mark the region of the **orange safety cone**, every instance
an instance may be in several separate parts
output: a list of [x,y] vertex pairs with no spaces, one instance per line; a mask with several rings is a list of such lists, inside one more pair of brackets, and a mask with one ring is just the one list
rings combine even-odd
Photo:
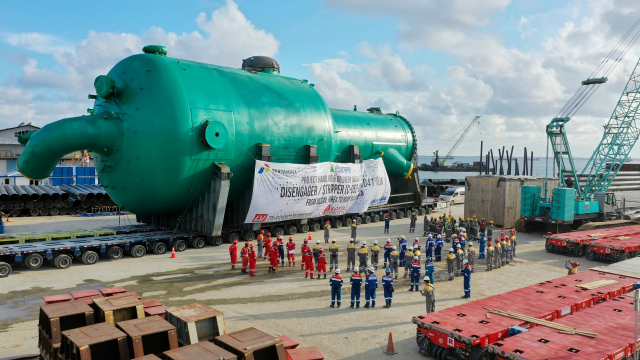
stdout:
[[12,219],[8,218],[6,222],[16,222]]
[[308,240],[313,240],[312,237],[311,232],[309,232]]
[[175,247],[172,247],[172,253],[170,258],[177,258],[175,250]]
[[386,351],[384,351],[382,352],[388,355],[392,355],[397,354],[394,349],[394,347],[392,337],[392,333],[390,332],[389,334],[388,343]]

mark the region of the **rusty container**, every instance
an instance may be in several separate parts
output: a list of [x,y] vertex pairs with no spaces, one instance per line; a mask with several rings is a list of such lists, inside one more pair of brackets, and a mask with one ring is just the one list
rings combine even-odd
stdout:
[[95,311],[95,316],[96,322],[106,322],[115,326],[117,322],[134,319],[145,318],[143,303],[135,296],[112,296],[94,300],[93,307]]
[[214,340],[215,344],[237,355],[239,360],[286,360],[286,354],[282,340],[261,331],[255,328],[248,328],[225,335],[217,336]]
[[178,342],[175,327],[158,316],[153,316],[144,318],[117,322],[117,327],[123,331],[128,335],[128,343],[131,358],[136,358],[151,354],[159,355],[168,350],[178,349]]
[[94,310],[82,301],[73,300],[69,301],[44,305],[40,307],[38,331],[39,331],[39,346],[42,357],[46,359],[55,359],[59,349],[62,338],[62,332],[68,330],[94,324]]
[[164,353],[164,357],[169,360],[208,360],[206,359],[215,360],[234,360],[239,358],[236,355],[213,344],[207,341],[182,347],[178,349],[167,351]]
[[170,308],[166,310],[165,319],[176,327],[178,332],[178,341],[183,346],[197,343],[206,340],[211,341],[217,336],[227,334],[223,313],[203,303],[196,303],[183,306]]
[[129,351],[127,341],[127,335],[109,323],[101,323],[63,332],[63,339],[60,350],[59,360],[130,360]]

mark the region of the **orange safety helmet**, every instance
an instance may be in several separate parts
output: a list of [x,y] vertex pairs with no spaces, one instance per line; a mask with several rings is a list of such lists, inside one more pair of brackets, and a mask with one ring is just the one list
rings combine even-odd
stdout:
[[579,265],[579,263],[578,262],[574,262],[571,264],[575,267],[578,267]]
[[254,244],[250,244],[250,247],[253,248],[254,246]]
[[235,238],[233,241],[234,244],[237,244],[238,242],[237,238],[236,240]]
[[289,241],[293,241],[293,238],[291,237],[289,237]]
[[260,230],[260,234],[264,234],[264,230]]

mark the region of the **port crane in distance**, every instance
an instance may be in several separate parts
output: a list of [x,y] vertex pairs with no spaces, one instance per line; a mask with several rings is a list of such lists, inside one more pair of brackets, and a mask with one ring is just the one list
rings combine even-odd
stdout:
[[453,153],[461,143],[462,141],[467,135],[476,122],[481,116],[475,116],[475,117],[468,126],[467,126],[462,134],[455,143],[444,158],[441,161],[438,154],[439,150],[437,150],[433,153],[435,157],[432,163],[432,167],[436,169],[439,167],[444,165],[446,161],[450,158]]

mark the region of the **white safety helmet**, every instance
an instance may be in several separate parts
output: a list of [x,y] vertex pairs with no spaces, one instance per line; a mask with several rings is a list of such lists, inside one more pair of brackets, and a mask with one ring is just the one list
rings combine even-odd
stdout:
[[370,272],[374,272],[374,268],[373,267],[369,267],[368,270]]
[[319,238],[318,240],[317,238],[316,243],[319,244],[320,242]]
[[374,245],[377,245],[378,243],[378,241],[376,240],[374,240]]
[[394,245],[393,248],[395,251],[397,248],[397,246]]
[[466,258],[464,261],[463,259],[463,264],[467,264],[468,262],[468,261]]
[[390,242],[392,240],[389,238],[387,238],[386,242]]
[[413,248],[414,247],[410,246],[409,245],[408,250],[413,250]]
[[402,234],[400,238],[402,239],[405,239],[405,236],[403,235]]
[[459,244],[457,244],[457,248],[461,248],[461,245]]
[[336,239],[332,239],[332,242],[336,242]]
[[366,245],[366,241],[362,241],[364,242],[361,244]]
[[354,267],[353,270],[355,272],[359,272],[359,268],[358,267]]
[[449,252],[453,252],[454,250],[455,249],[451,248],[450,247]]
[[417,237],[416,236],[415,241],[419,241],[419,237]]
[[441,234],[438,234],[437,237],[439,239],[441,239],[442,238]]
[[428,235],[428,238],[432,238],[432,234],[430,232]]
[[341,273],[340,272],[340,269],[336,269],[335,272],[337,274]]
[[352,238],[351,237],[350,242],[354,242],[354,239]]
[[351,223],[356,224],[356,220],[352,220],[354,221]]
[[471,242],[468,243],[469,246],[473,246],[473,243]]
[[430,282],[430,280],[429,276],[425,276],[423,280],[429,282]]
[[419,259],[417,258],[419,257],[415,256],[414,255],[413,260],[417,261]]

